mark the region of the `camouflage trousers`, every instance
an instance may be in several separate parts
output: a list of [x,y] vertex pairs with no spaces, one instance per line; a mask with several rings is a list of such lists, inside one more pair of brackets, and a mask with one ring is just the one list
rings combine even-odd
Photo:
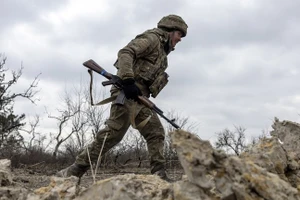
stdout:
[[[87,147],[89,152],[90,157],[92,162],[96,162],[99,154],[106,134],[108,134],[103,148],[102,155],[108,151],[122,140],[130,125],[132,125],[133,120],[137,125],[150,116],[152,116],[147,123],[142,128],[137,128],[140,133],[145,139],[147,143],[148,151],[150,159],[151,173],[153,173],[165,167],[165,160],[163,156],[164,136],[164,130],[162,125],[156,113],[155,113],[150,109],[145,106],[133,101],[126,99],[124,105],[116,104],[112,103],[110,111],[110,116],[106,123],[106,127],[98,132],[94,141]],[[86,149],[77,156],[75,163],[82,165],[89,165],[88,153]]]

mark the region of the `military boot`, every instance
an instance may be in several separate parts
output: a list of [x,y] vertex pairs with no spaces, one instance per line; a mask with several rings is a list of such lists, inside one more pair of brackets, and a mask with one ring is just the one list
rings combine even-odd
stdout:
[[162,179],[170,183],[175,182],[175,180],[170,179],[167,174],[165,170],[166,169],[161,169],[157,171],[153,173],[153,174],[158,176]]
[[70,166],[56,173],[56,176],[60,177],[64,177],[64,178],[72,176],[75,176],[81,178],[84,174],[89,168],[89,166],[85,166],[74,163]]

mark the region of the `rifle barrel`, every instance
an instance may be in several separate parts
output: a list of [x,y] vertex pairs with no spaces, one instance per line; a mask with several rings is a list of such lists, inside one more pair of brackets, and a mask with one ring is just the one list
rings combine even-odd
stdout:
[[180,126],[175,123],[171,120],[169,119],[161,113],[157,113],[174,127],[174,128],[179,129],[180,129]]

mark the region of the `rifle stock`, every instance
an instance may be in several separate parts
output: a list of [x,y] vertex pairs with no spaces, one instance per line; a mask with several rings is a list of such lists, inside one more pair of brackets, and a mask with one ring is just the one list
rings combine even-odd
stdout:
[[[110,80],[102,82],[103,87],[104,86],[109,85],[114,85],[120,89],[122,89],[123,85],[122,86],[121,80],[118,76],[110,74],[94,61],[94,60],[91,59],[83,63],[84,66],[88,68],[88,69],[96,72]],[[180,128],[174,121],[174,119],[171,120],[164,116],[163,111],[160,109],[151,101],[146,97],[144,96],[138,96],[139,102],[143,104],[154,111],[163,118],[174,127],[177,129],[181,129]]]
[[97,64],[94,60],[91,59],[83,63],[83,65],[91,70],[92,70],[100,74],[110,80],[110,78],[111,80],[113,75],[105,71],[101,66]]

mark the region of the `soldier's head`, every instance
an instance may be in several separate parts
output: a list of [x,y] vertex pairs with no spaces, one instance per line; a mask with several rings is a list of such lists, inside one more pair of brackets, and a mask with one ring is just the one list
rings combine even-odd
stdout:
[[184,20],[180,17],[181,16],[170,14],[172,15],[165,16],[158,22],[157,27],[166,31],[169,32],[170,40],[170,44],[173,49],[180,40],[181,42],[181,38],[186,36],[187,34],[187,29],[188,27]]

